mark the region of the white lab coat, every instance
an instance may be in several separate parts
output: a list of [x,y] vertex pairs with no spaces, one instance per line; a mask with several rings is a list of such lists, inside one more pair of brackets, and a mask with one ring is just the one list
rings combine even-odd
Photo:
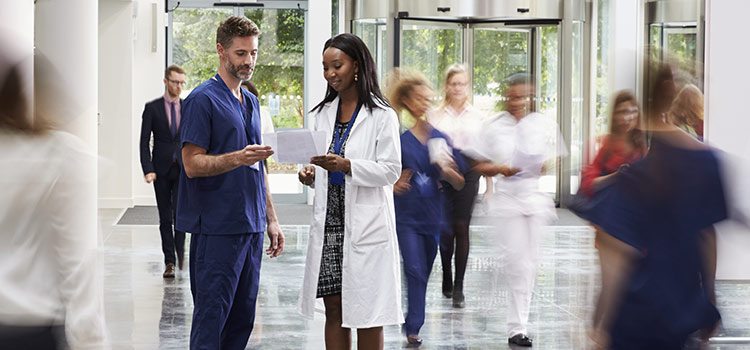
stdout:
[[[404,323],[401,305],[401,282],[392,187],[401,174],[401,152],[398,120],[394,111],[387,107],[368,110],[364,105],[359,112],[346,145],[345,157],[351,161],[351,175],[345,176],[345,225],[342,271],[342,326],[348,328],[367,328]],[[310,229],[305,271],[299,304],[300,313],[309,318],[313,318],[316,308],[316,296],[324,234],[327,199],[328,172],[320,167],[316,167],[313,217]],[[329,141],[332,137],[338,103],[338,97],[314,115],[314,130],[324,130]],[[324,311],[321,298],[317,306],[318,311]]]
[[539,113],[531,113],[519,121],[506,111],[499,115],[486,120],[474,145],[467,152],[476,159],[488,160],[497,164],[504,164],[519,168],[521,172],[511,177],[496,175],[494,193],[489,202],[489,215],[495,217],[529,216],[533,215],[546,217],[548,221],[556,218],[554,203],[551,196],[539,189],[542,166],[550,159],[567,155],[567,151],[554,120]]

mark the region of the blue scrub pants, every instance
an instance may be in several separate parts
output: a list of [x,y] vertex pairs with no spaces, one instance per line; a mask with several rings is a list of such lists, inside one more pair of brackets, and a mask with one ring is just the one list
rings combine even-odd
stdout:
[[425,317],[426,291],[429,277],[438,248],[439,227],[425,229],[425,226],[411,225],[397,225],[397,234],[407,282],[407,289],[408,311],[405,319],[404,330],[407,335],[418,335],[421,328],[424,323]]
[[218,235],[192,234],[190,246],[190,257],[189,264],[191,289],[194,305],[190,342],[190,349],[228,350],[233,349],[245,349],[253,328],[258,291],[263,243],[263,233],[248,233],[250,234]]

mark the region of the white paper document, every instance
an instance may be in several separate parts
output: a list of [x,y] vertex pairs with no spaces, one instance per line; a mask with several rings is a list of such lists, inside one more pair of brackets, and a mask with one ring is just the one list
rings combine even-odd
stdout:
[[263,140],[264,144],[271,146],[274,151],[273,159],[280,163],[308,164],[311,157],[327,154],[326,135],[324,131],[316,131],[305,129],[298,129],[296,130],[289,130],[274,132],[276,133],[263,134]]

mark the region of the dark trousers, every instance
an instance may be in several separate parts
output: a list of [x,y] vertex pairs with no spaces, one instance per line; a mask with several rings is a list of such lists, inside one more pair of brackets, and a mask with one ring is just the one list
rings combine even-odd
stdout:
[[0,350],[15,350],[19,349],[38,350],[55,350],[68,348],[65,337],[65,330],[63,325],[55,326],[12,326],[0,325]]
[[420,330],[424,323],[425,317],[426,291],[429,277],[438,249],[438,243],[439,227],[435,226],[431,229],[414,225],[397,225],[399,247],[403,261],[407,284],[407,293],[408,307],[404,327],[405,335],[418,335]]
[[[447,185],[444,189],[446,200],[446,226],[441,234],[440,249],[444,283],[451,285],[455,291],[463,291],[463,282],[467,265],[470,246],[469,232],[471,219],[479,184],[480,174],[472,171],[465,174],[465,186],[458,191]],[[452,278],[452,264],[455,252],[455,279]]]
[[221,235],[192,234],[190,246],[190,259],[189,264],[191,289],[194,305],[190,342],[190,349],[226,350],[245,349],[253,327],[258,292],[263,242],[263,233],[251,233],[247,234]]
[[177,257],[184,257],[185,234],[184,232],[173,229],[175,218],[179,177],[180,170],[177,163],[173,163],[166,175],[158,176],[154,183],[154,187],[159,215],[159,227],[165,264],[171,263],[176,265]]

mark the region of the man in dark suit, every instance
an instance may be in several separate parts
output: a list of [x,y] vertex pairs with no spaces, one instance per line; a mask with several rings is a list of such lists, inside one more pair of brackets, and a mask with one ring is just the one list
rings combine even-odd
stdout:
[[[182,271],[184,264],[184,251],[185,233],[173,229],[177,199],[177,188],[179,180],[180,166],[177,158],[180,150],[179,134],[181,103],[180,95],[186,79],[185,72],[180,66],[172,65],[165,69],[164,79],[165,91],[163,96],[146,104],[143,112],[140,142],[140,158],[146,183],[154,183],[154,187],[159,215],[159,227],[165,264],[164,278],[173,278],[175,274],[175,264]],[[150,151],[149,142],[153,133],[153,149]]]

